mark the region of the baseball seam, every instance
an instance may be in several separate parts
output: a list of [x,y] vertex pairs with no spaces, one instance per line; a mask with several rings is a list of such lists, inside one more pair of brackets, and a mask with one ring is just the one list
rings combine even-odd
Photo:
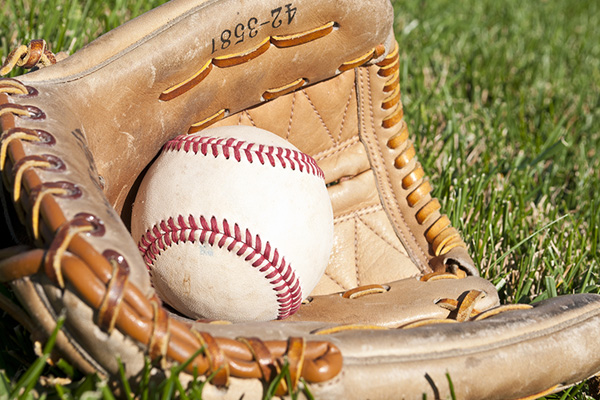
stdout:
[[278,314],[277,319],[283,319],[295,313],[301,305],[302,293],[299,281],[290,265],[268,241],[264,242],[259,235],[254,235],[247,229],[242,229],[237,223],[231,224],[225,218],[220,222],[213,216],[209,218],[204,216],[196,217],[190,214],[187,218],[181,215],[163,220],[157,223],[143,234],[138,244],[139,249],[150,272],[158,256],[165,250],[174,245],[187,242],[206,244],[224,249],[235,254],[246,261],[264,275],[266,279],[276,293],[278,308]]
[[318,177],[324,180],[324,173],[313,158],[302,152],[292,149],[249,142],[242,141],[234,138],[222,138],[193,135],[181,135],[169,141],[164,146],[163,151],[179,151],[199,153],[205,156],[210,155],[217,157],[221,156],[227,159],[233,158],[239,162],[244,158],[251,164],[256,160],[262,164],[268,163],[274,167],[278,165],[283,168],[299,169],[301,171]]

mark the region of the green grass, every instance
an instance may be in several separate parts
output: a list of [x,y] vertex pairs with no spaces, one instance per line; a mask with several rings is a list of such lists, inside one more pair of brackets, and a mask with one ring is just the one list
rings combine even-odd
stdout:
[[46,0],[42,1],[24,0],[4,0],[0,6],[0,54],[2,58],[18,44],[24,44],[33,39],[45,39],[50,45],[53,52],[66,51],[71,53],[105,32],[117,27],[127,20],[166,2],[165,0],[110,0],[106,1],[88,0]]
[[[492,0],[448,1],[407,0],[394,2],[396,14],[395,26],[400,46],[402,91],[406,117],[422,162],[434,185],[434,195],[439,197],[455,226],[461,230],[482,275],[496,284],[503,302],[533,302],[563,294],[592,292],[599,293],[600,197],[596,194],[600,184],[600,2],[559,0],[503,1]],[[74,51],[97,36],[163,1],[42,1],[6,0],[0,4],[0,59],[16,45],[34,38],[45,38],[55,51]],[[0,386],[16,384],[36,362],[25,332],[6,317],[0,323],[1,346],[0,363],[6,372]],[[106,385],[97,378],[84,377],[62,365],[44,371],[45,375],[71,376],[74,383],[63,388],[49,387],[50,397],[82,396],[83,391],[93,398],[106,396]],[[593,382],[586,382],[547,399],[585,399],[594,394]]]
[[[600,196],[596,195],[600,184],[600,12],[600,3],[595,1],[523,1],[395,1],[396,29],[401,55],[401,82],[406,118],[424,166],[435,186],[434,194],[439,197],[454,225],[461,230],[482,275],[496,284],[503,302],[533,302],[563,294],[599,292]],[[583,399],[594,392],[591,381],[549,398]]]
[[444,202],[444,209],[462,232],[483,275],[497,285],[505,302],[529,302],[568,293],[598,292],[600,200],[595,194],[600,180],[600,2],[542,1],[516,2],[477,1],[465,2],[440,1],[396,1],[396,25],[401,48],[403,100],[408,123],[420,152],[421,160],[436,186],[434,193]]

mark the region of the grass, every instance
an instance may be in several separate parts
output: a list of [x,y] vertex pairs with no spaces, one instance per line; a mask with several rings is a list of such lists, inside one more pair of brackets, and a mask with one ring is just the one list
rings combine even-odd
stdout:
[[[496,284],[503,302],[533,302],[563,294],[592,292],[599,293],[600,197],[596,195],[600,180],[600,2],[559,0],[504,1],[486,0],[454,1],[394,0],[396,33],[400,44],[401,76],[405,114],[421,160],[434,185],[434,195],[439,197],[454,225],[461,230],[482,275]],[[0,59],[16,45],[34,38],[45,38],[55,51],[74,51],[97,36],[163,1],[116,0],[106,1],[45,1],[5,0],[0,7]],[[0,381],[0,386],[15,384],[36,361],[25,333],[9,319],[0,320],[1,349],[0,364],[6,373]],[[50,385],[48,396],[68,398],[86,395],[93,398],[106,396],[106,386],[100,379],[80,376],[63,365],[53,367],[43,373],[70,376],[74,383],[64,387]],[[595,395],[595,382],[588,381],[546,399],[585,399]]]
[[483,276],[497,285],[505,302],[529,302],[568,293],[598,292],[600,227],[599,214],[600,198],[594,195],[600,179],[600,3],[557,1],[509,2],[479,1],[468,2],[420,1],[396,3],[396,25],[401,48],[403,100],[408,121],[425,167],[436,187],[435,192],[456,227],[462,231]]

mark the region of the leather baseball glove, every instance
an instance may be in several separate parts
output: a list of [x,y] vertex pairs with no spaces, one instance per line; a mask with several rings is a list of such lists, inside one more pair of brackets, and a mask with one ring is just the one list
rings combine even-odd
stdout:
[[[58,64],[40,40],[18,49],[6,59],[3,74],[16,65],[45,67],[14,79],[0,79],[0,104],[3,228],[14,245],[0,252],[0,279],[11,288],[19,304],[2,297],[2,306],[38,337],[48,337],[61,313],[67,317],[57,339],[56,350],[81,370],[116,378],[119,370],[116,355],[123,361],[127,378],[134,384],[140,380],[146,355],[153,359],[154,374],[158,379],[171,365],[193,359],[180,377],[183,383],[193,379],[194,372],[211,380],[204,388],[203,398],[259,398],[285,364],[291,378],[278,383],[279,396],[307,385],[314,397],[332,399],[447,398],[453,390],[458,399],[510,399],[554,392],[599,372],[600,357],[593,357],[600,344],[600,295],[572,295],[529,305],[500,305],[494,285],[479,277],[462,239],[431,194],[432,187],[417,159],[405,122],[400,100],[398,47],[393,34],[393,9],[387,0],[352,1],[348,0],[174,0],[106,34]],[[168,311],[153,292],[144,261],[129,231],[131,204],[142,175],[166,141],[183,132],[197,132],[212,125],[250,124],[277,133],[317,160],[325,175],[335,216],[335,243],[327,271],[307,302],[291,318],[263,323],[225,324],[221,321],[192,321]],[[186,229],[177,221],[158,232],[155,245],[160,249],[176,238],[170,229]]]

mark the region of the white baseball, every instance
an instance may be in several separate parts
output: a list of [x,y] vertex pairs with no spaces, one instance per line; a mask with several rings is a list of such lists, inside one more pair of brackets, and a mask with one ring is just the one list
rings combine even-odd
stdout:
[[161,298],[175,309],[192,318],[222,319],[234,322],[282,319],[294,313],[316,285],[326,268],[333,243],[333,218],[331,204],[322,173],[314,160],[277,135],[255,127],[233,126],[208,129],[197,134],[181,136],[167,143],[155,163],[150,167],[139,188],[132,212],[132,233],[147,264],[153,285]]

